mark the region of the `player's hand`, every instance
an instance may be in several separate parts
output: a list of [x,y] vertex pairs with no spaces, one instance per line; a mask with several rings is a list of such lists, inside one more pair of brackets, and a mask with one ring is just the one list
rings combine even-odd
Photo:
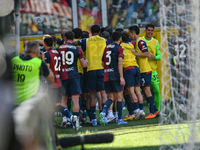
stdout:
[[86,64],[88,65],[88,61],[89,60],[85,59]]
[[136,52],[135,49],[132,49],[131,51],[135,56]]
[[120,77],[120,85],[125,86],[125,82],[124,78]]
[[155,56],[151,54],[149,54],[149,59],[152,59],[150,60],[155,59]]

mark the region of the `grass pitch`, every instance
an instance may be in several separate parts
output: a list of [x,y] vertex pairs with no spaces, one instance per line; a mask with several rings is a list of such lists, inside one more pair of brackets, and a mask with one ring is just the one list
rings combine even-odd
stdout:
[[[143,150],[147,149],[150,150],[154,150],[159,149],[160,145],[162,144],[160,141],[160,136],[163,132],[159,126],[158,127],[159,120],[158,116],[157,118],[149,119],[145,120],[143,117],[142,119],[135,121],[128,121],[128,124],[122,125],[118,125],[115,123],[111,123],[107,125],[103,126],[99,125],[95,127],[92,126],[88,124],[83,124],[81,129],[77,132],[73,129],[70,127],[65,128],[67,129],[57,129],[57,133],[59,138],[72,136],[89,134],[98,133],[113,133],[114,135],[114,139],[112,143],[102,144],[88,144],[84,145],[85,149],[88,150],[90,149],[95,150],[108,150],[106,149],[116,150],[120,149],[125,150]],[[149,109],[146,103],[144,103],[144,110],[146,114],[146,117],[149,113]],[[67,148],[67,150],[71,149],[74,150],[80,150],[82,146],[77,146],[73,147]],[[174,128],[170,128],[170,132],[176,134],[176,132],[177,128],[175,126]],[[123,110],[123,117],[128,114],[128,110]],[[57,118],[57,123],[60,125],[62,118]],[[178,142],[173,140],[169,143],[171,144],[175,144]],[[97,118],[99,121],[99,111],[97,111]],[[166,140],[172,137],[165,135]],[[186,124],[181,125],[184,127],[185,125]],[[166,128],[168,128],[168,125],[166,125]],[[184,143],[184,138],[183,141],[180,141]]]

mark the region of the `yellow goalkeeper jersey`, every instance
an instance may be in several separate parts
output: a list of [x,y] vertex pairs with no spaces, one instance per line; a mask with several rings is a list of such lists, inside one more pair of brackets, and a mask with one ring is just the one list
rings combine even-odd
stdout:
[[[82,67],[79,59],[78,58],[77,64],[78,72],[83,74],[83,67]],[[74,41],[78,41],[80,39],[74,39]],[[78,47],[80,47],[79,45]],[[84,56],[84,52],[83,55]],[[86,57],[84,57],[84,58],[85,58]]]
[[[152,36],[151,40],[144,39],[146,38],[143,36],[142,39],[146,42],[148,50],[152,55],[156,56],[156,50],[158,45],[159,45],[158,41],[154,38]],[[148,59],[149,64],[152,70],[152,72],[157,72],[157,60]]]

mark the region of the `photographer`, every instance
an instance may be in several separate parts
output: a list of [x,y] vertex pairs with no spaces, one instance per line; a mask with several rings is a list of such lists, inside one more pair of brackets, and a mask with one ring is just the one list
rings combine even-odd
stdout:
[[26,56],[22,57],[17,56],[12,59],[12,67],[14,84],[14,88],[16,99],[16,105],[19,105],[24,101],[30,98],[36,94],[39,88],[40,82],[40,76],[42,75],[47,78],[48,81],[53,82],[55,81],[53,73],[49,67],[48,68],[44,61],[43,63],[44,58],[44,54],[39,52],[39,46],[37,42],[35,41],[31,41],[26,44],[25,51],[25,55]]

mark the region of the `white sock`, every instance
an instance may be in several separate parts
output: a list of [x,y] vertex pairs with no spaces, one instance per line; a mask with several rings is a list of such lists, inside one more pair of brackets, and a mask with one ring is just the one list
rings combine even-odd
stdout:
[[107,116],[108,118],[114,116],[113,113],[113,111],[111,110],[109,110]]

